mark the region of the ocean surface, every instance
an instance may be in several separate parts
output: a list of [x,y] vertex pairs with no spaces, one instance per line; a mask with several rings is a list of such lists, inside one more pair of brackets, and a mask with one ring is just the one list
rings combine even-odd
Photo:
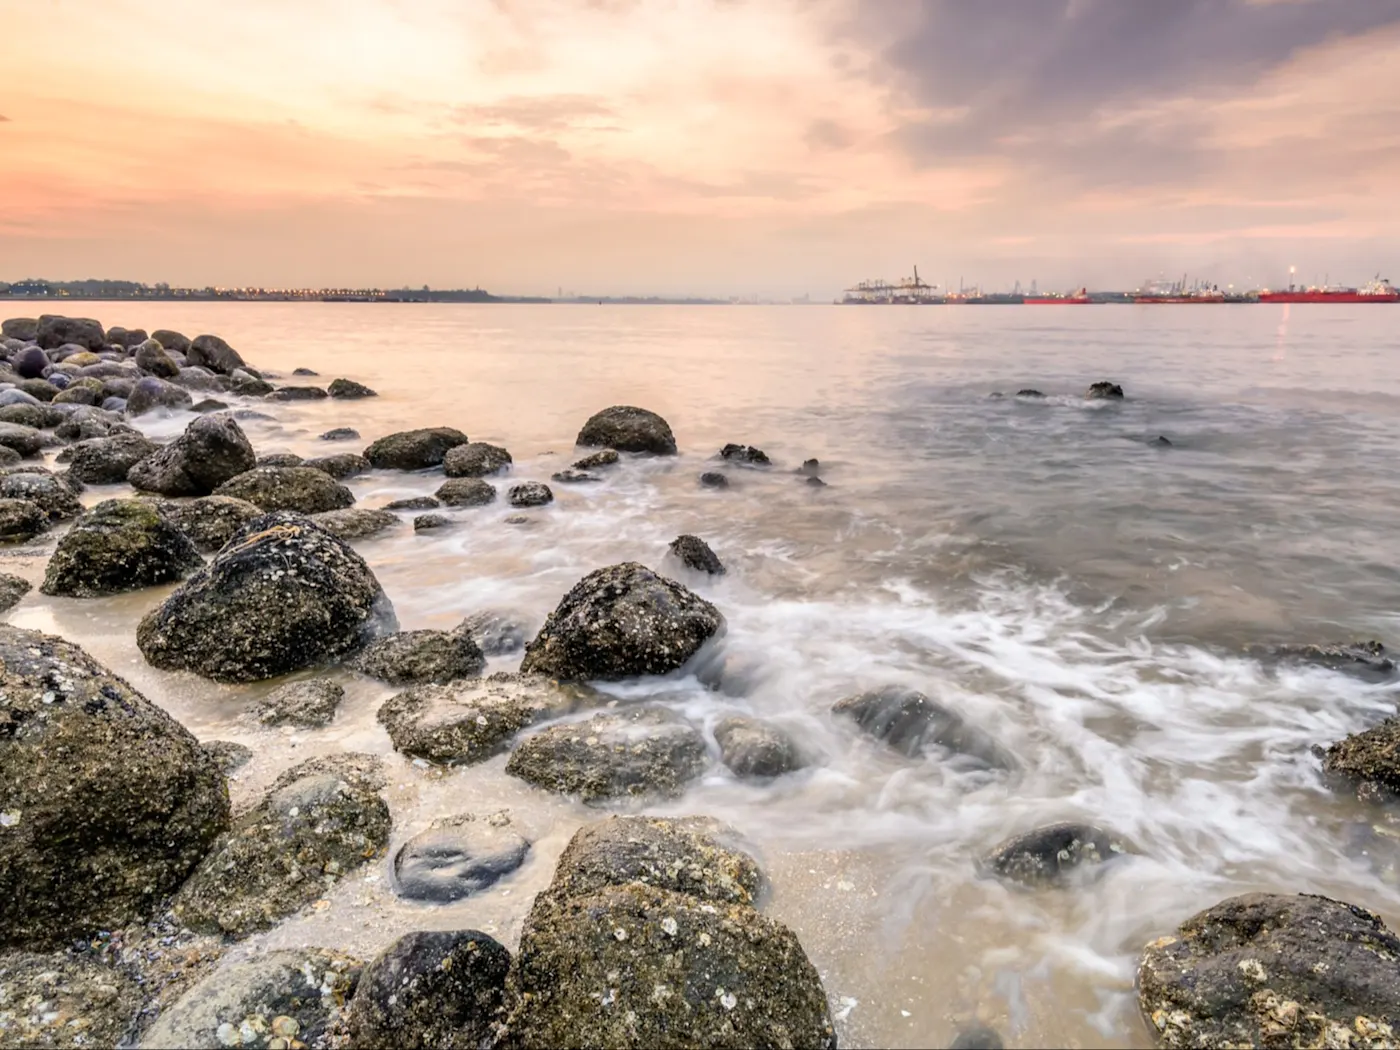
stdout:
[[[766,910],[795,929],[832,995],[844,1046],[939,1046],[973,1019],[996,1026],[1011,1046],[1151,1046],[1132,991],[1138,950],[1200,909],[1248,890],[1325,892],[1400,922],[1400,886],[1383,858],[1355,845],[1372,811],[1323,787],[1309,747],[1369,726],[1396,710],[1396,686],[1251,655],[1256,644],[1400,639],[1400,310],[1373,306],[855,308],[146,303],[66,304],[109,325],[220,333],[254,365],[289,377],[297,365],[369,384],[377,400],[270,405],[277,421],[244,424],[259,453],[345,451],[316,435],[348,424],[369,440],[395,430],[446,424],[511,450],[514,480],[544,480],[573,460],[573,437],[590,414],[613,403],[646,406],[669,420],[682,452],[676,459],[627,460],[597,486],[553,485],[557,502],[512,525],[505,503],[461,512],[457,529],[416,536],[409,527],[358,544],[408,628],[449,627],[483,607],[518,611],[533,628],[589,570],[628,559],[674,574],[665,548],[681,532],[702,535],[730,569],[717,581],[681,577],[727,616],[719,689],[684,675],[611,687],[620,698],[658,697],[706,727],[737,711],[779,722],[820,758],[812,768],[764,786],[738,782],[720,767],[651,813],[707,813],[731,822],[756,845],[774,887]],[[482,896],[446,907],[395,898],[385,861],[345,880],[328,903],[234,949],[318,943],[370,955],[409,929],[480,927],[514,947],[523,917],[573,830],[599,812],[540,792],[503,774],[505,758],[450,771],[419,768],[395,754],[373,715],[392,688],[344,674],[348,697],[332,726],[316,731],[260,729],[244,713],[268,687],[226,687],[146,667],[133,641],[136,621],[165,590],[94,601],[28,597],[9,620],[77,640],[204,739],[240,740],[256,752],[232,788],[245,805],[293,760],[345,749],[375,751],[389,762],[395,848],[439,815],[507,809],[535,847],[524,868]],[[828,713],[842,695],[887,684],[912,686],[960,712],[1016,756],[1019,772],[995,776],[888,753]],[[1125,836],[1141,854],[1069,889],[1023,892],[978,876],[975,859],[1008,835],[1065,818],[1099,823]],[[433,491],[441,477],[381,472],[347,482],[363,507]],[[728,491],[702,490],[696,478],[729,441],[758,445],[775,461],[770,470],[731,469]],[[53,539],[4,553],[1,566],[38,582]],[[1124,385],[1123,403],[1085,401],[1085,387],[1104,378]],[[818,457],[827,488],[808,487],[793,468]],[[142,423],[172,436],[189,418]],[[519,656],[492,660],[489,670],[513,670]]]

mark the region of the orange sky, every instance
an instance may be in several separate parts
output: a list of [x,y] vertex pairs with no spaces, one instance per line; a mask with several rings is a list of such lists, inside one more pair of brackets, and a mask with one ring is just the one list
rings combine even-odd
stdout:
[[[186,284],[482,286],[508,293],[830,294],[862,277],[903,275],[916,262],[929,280],[1125,285],[1162,271],[1265,284],[1293,265],[1356,283],[1400,261],[1400,3],[1366,0],[1367,16],[1331,25],[1320,7],[1203,0],[1168,27],[1111,20],[1091,0],[950,6],[834,0],[594,0],[338,0],[53,0],[0,5],[0,37],[25,56],[0,85],[0,279],[106,276]],[[1024,31],[1031,6],[1043,23]]]

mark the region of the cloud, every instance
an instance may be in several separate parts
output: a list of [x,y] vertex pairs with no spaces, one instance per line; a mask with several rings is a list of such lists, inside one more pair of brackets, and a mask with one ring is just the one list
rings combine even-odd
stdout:
[[512,97],[487,105],[459,105],[449,108],[448,119],[455,123],[484,127],[507,127],[536,132],[553,132],[581,127],[597,128],[599,120],[610,122],[615,115],[614,108],[599,98],[587,95],[549,95],[530,97]]

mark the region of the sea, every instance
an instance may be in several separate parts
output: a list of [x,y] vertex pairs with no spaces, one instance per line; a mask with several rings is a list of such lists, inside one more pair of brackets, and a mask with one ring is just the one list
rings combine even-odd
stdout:
[[[552,484],[556,501],[515,523],[506,502],[454,513],[455,528],[417,535],[409,525],[357,543],[408,628],[449,628],[479,609],[509,610],[535,629],[570,587],[593,569],[630,559],[677,576],[666,546],[683,532],[704,537],[729,570],[717,579],[678,577],[721,609],[728,624],[705,675],[686,673],[604,687],[620,702],[664,702],[707,731],[735,712],[771,720],[795,736],[813,763],[772,783],[739,782],[718,763],[679,797],[627,811],[714,815],[751,842],[772,884],[765,911],[795,930],[830,994],[843,1046],[939,1047],[973,1021],[994,1026],[1011,1046],[1150,1047],[1133,986],[1141,947],[1218,900],[1249,891],[1325,893],[1400,923],[1400,859],[1388,854],[1378,811],[1324,786],[1313,750],[1395,713],[1396,684],[1267,656],[1270,645],[1400,639],[1400,310],[1376,306],[962,307],[475,305],[109,302],[63,305],[106,324],[222,334],[252,365],[300,383],[350,377],[379,391],[374,400],[280,403],[244,427],[260,453],[346,451],[317,435],[347,425],[369,440],[400,429],[449,425],[511,451],[511,480],[548,480],[575,459],[574,437],[589,415],[615,403],[647,407],[668,419],[681,451],[675,458],[626,458],[597,485]],[[248,807],[279,772],[305,757],[358,749],[384,758],[394,827],[391,850],[440,816],[505,811],[534,845],[524,867],[483,894],[446,906],[397,899],[386,858],[345,879],[325,902],[232,950],[324,944],[368,957],[411,929],[478,928],[514,947],[526,912],[574,830],[608,812],[544,793],[504,774],[505,756],[465,768],[431,768],[396,755],[374,714],[393,688],[339,670],[348,696],[333,724],[320,730],[262,729],[246,712],[272,685],[225,686],[148,667],[135,646],[135,624],[169,589],[102,599],[25,598],[9,621],[76,640],[204,740],[238,740],[255,753],[231,785],[236,806]],[[838,698],[888,684],[918,689],[989,734],[1017,759],[1015,774],[974,772],[937,755],[904,758],[829,713]],[[976,861],[1006,837],[1062,819],[1100,824],[1129,841],[1135,855],[1064,887],[1026,891],[983,876]],[[360,507],[433,492],[441,475],[377,472],[348,481]],[[0,567],[39,581],[53,538],[0,555]],[[763,470],[716,464],[729,441],[763,448],[773,465]],[[1123,401],[1086,400],[1085,388],[1102,379],[1123,385]],[[187,415],[140,421],[154,436],[174,436]],[[825,486],[809,485],[796,468],[815,457]],[[727,490],[701,487],[699,473],[728,472]],[[488,671],[515,669],[520,654],[491,659]],[[88,504],[119,493],[92,486]]]

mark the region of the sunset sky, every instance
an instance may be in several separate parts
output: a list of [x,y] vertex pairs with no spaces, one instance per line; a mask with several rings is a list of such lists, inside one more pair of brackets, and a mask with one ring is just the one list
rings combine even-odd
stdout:
[[921,275],[939,283],[1129,286],[1162,272],[1259,285],[1298,275],[1362,283],[1379,270],[1400,281],[1400,0],[593,0],[8,0],[0,5],[0,37],[11,60],[0,86],[0,279],[108,277],[187,284],[476,286],[513,293],[833,295],[862,277]]

